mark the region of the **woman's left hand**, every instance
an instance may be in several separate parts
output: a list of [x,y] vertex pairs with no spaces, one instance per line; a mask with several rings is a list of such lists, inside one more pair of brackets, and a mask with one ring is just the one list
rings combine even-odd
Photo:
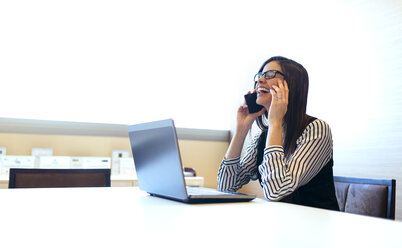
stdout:
[[286,80],[278,79],[278,86],[274,85],[273,85],[271,90],[270,92],[272,97],[271,104],[269,109],[268,120],[270,126],[273,125],[278,125],[278,124],[282,125],[283,118],[285,115],[287,111],[288,101],[289,91],[288,86]]

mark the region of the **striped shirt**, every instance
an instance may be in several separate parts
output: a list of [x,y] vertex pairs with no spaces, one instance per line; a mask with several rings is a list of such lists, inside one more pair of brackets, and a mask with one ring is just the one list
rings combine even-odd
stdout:
[[232,159],[223,159],[218,172],[218,189],[222,191],[236,191],[251,180],[256,180],[259,172],[261,176],[261,184],[266,199],[273,201],[278,201],[284,197],[289,195],[301,186],[305,185],[320,172],[321,169],[332,159],[333,149],[333,144],[331,131],[329,125],[322,120],[316,119],[307,126],[296,142],[296,149],[289,159],[285,159],[283,146],[269,146],[264,149],[264,154],[262,163],[257,166],[257,145],[260,134],[255,136],[248,146],[244,157],[240,159],[240,157]]

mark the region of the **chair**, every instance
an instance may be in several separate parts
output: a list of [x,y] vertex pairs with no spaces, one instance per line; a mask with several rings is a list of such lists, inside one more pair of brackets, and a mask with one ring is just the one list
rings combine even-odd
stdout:
[[194,177],[196,176],[196,172],[195,168],[185,167],[184,168],[185,176],[190,176]]
[[11,167],[9,177],[9,188],[46,188],[69,187],[110,187],[110,169],[34,169],[12,168]]
[[346,177],[334,176],[335,189],[340,211],[351,213],[385,218],[395,220],[395,208],[396,186],[396,180],[392,179],[374,179],[362,178]]

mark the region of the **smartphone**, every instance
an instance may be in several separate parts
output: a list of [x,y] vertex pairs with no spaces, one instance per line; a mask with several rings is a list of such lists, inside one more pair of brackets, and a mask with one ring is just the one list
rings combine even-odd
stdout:
[[256,103],[257,97],[257,93],[250,93],[252,94],[247,94],[244,96],[246,103],[248,107],[248,112],[251,113],[255,113],[259,111],[263,108],[263,106]]

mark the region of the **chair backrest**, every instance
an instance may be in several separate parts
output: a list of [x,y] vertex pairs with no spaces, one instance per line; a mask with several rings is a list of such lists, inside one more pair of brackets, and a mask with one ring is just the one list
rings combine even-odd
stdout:
[[69,187],[110,187],[110,169],[33,169],[11,168],[9,176],[9,188],[46,188]]
[[184,168],[185,176],[194,176],[194,177],[196,176],[196,172],[195,168],[185,167]]
[[391,219],[395,219],[395,207],[396,185],[396,180],[392,179],[376,179],[362,178],[346,177],[334,176],[334,180],[337,200],[341,211],[345,212],[365,215],[386,218]]

